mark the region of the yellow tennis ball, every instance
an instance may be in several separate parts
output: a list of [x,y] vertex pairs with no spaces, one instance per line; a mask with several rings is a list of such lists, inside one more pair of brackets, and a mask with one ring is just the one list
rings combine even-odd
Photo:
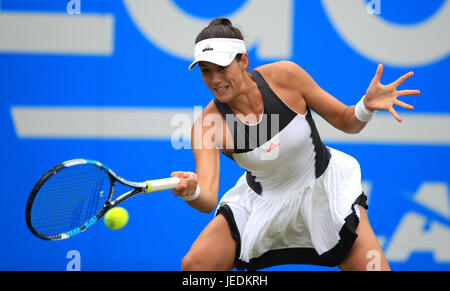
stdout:
[[121,207],[116,207],[111,209],[106,213],[104,218],[104,222],[107,227],[112,230],[118,230],[122,228],[127,224],[129,217],[127,210]]

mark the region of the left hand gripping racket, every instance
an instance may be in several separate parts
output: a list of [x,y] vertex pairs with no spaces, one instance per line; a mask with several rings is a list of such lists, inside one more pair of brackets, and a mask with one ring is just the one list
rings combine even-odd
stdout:
[[[75,159],[59,164],[47,172],[35,185],[28,199],[26,207],[26,222],[32,233],[44,240],[60,240],[72,237],[84,231],[100,220],[107,211],[133,196],[143,193],[147,193],[175,188],[180,182],[180,178],[170,178],[146,181],[140,183],[128,181],[118,176],[110,169],[101,163],[96,161],[83,159]],[[134,189],[118,197],[112,201],[116,181]]]

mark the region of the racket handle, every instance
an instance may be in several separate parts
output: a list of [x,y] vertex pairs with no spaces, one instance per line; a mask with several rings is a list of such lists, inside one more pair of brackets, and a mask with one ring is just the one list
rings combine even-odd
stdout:
[[178,177],[175,177],[171,178],[167,178],[163,179],[153,180],[146,181],[147,187],[146,193],[171,189],[175,188],[180,182],[181,181]]

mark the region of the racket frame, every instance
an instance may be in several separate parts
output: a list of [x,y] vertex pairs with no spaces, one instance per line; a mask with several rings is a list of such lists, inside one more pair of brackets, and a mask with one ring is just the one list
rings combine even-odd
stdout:
[[[180,182],[180,178],[170,178],[146,181],[147,182],[132,182],[122,178],[113,172],[110,168],[98,161],[86,159],[74,159],[62,163],[54,167],[45,173],[34,186],[28,199],[26,207],[26,223],[31,232],[38,237],[44,240],[63,240],[74,236],[83,232],[93,225],[105,215],[107,211],[128,199],[142,193],[147,193],[165,190],[174,188]],[[110,192],[106,201],[102,208],[91,218],[82,225],[70,231],[56,235],[49,236],[43,235],[34,229],[31,222],[31,212],[34,200],[40,189],[48,179],[58,172],[66,168],[83,164],[88,164],[96,166],[105,171],[110,179]],[[111,201],[113,197],[115,188],[115,182],[118,182],[123,185],[135,188],[119,196],[115,200]]]

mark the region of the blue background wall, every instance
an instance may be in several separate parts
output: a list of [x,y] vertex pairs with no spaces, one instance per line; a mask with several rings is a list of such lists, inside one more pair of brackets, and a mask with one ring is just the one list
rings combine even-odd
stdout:
[[[122,204],[130,213],[129,225],[119,231],[110,231],[100,222],[88,231],[69,240],[57,242],[41,241],[28,231],[25,221],[25,204],[34,183],[51,167],[66,160],[81,157],[102,161],[124,178],[136,181],[169,176],[173,170],[195,171],[195,162],[190,149],[175,150],[168,138],[87,137],[83,138],[31,136],[20,136],[12,113],[14,108],[22,106],[135,108],[184,108],[190,110],[195,105],[205,106],[213,96],[202,82],[197,69],[192,72],[186,71],[190,61],[167,51],[147,36],[134,20],[126,1],[81,1],[81,15],[71,15],[67,13],[65,0],[49,1],[2,0],[0,6],[0,127],[2,134],[0,157],[0,212],[4,221],[0,244],[0,270],[65,270],[72,259],[65,257],[70,250],[77,250],[81,255],[81,270],[179,270],[181,260],[197,236],[214,215],[202,214],[192,209],[169,191],[136,197]],[[280,19],[290,18],[289,55],[276,57],[260,57],[258,41],[249,47],[252,68],[279,59],[289,59],[299,64],[326,90],[348,105],[355,104],[364,93],[374,74],[378,63],[383,62],[385,66],[382,82],[388,84],[412,69],[416,74],[400,88],[421,89],[422,95],[403,98],[415,106],[413,118],[439,118],[432,127],[436,132],[436,141],[414,142],[384,142],[382,129],[379,141],[374,143],[325,140],[328,145],[354,156],[361,163],[363,180],[369,188],[369,218],[394,270],[450,270],[450,211],[448,190],[450,157],[448,120],[450,111],[449,53],[429,61],[399,65],[374,58],[355,48],[339,33],[325,8],[326,1],[307,1],[295,0],[288,11],[270,17],[253,13],[252,22],[272,22],[275,27]],[[1,27],[6,16],[12,12],[43,14],[50,13],[68,18],[107,14],[114,19],[111,53],[93,53],[53,52],[49,49],[24,51],[2,38],[7,31],[19,34],[20,27]],[[444,1],[399,0],[395,1],[380,1],[381,13],[367,16],[381,19],[394,27],[413,27],[432,20],[448,3]],[[223,15],[231,17],[247,4],[246,0],[229,0],[225,8],[222,1],[198,1],[167,0],[187,17],[207,23],[209,19]],[[220,197],[232,186],[243,171],[222,156],[221,163]],[[322,270],[327,268],[294,265],[269,268],[273,270]],[[173,25],[168,16],[158,29],[164,30]],[[421,137],[424,132],[408,129],[410,135]],[[35,43],[46,43],[42,36],[36,35]],[[159,1],[154,1],[154,11],[162,10]],[[440,42],[444,47],[448,42],[448,33]],[[442,29],[450,31],[448,20]],[[378,34],[380,38],[380,48],[386,45]],[[347,1],[345,5],[354,5],[355,1]]]

